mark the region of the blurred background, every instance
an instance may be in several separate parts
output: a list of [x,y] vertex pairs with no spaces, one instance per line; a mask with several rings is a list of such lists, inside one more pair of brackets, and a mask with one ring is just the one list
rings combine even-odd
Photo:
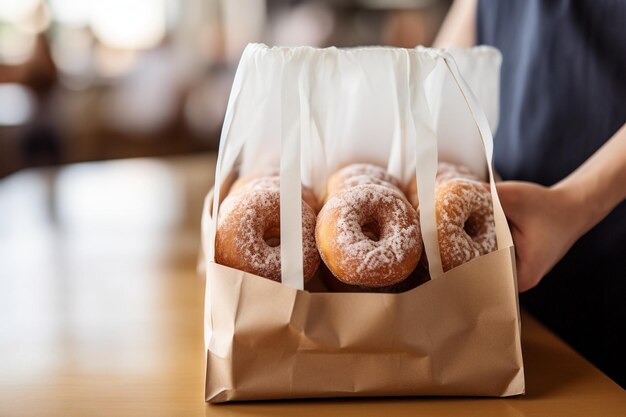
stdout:
[[[241,52],[248,42],[264,42],[271,45],[349,46],[379,44],[410,47],[431,43],[449,5],[449,0],[333,0],[321,1],[235,0],[0,0],[0,415],[10,415],[26,403],[45,404],[47,414],[95,398],[107,398],[107,406],[133,401],[143,410],[149,403],[162,413],[161,402],[131,397],[137,386],[150,386],[163,402],[178,397],[200,402],[204,375],[202,311],[204,285],[196,272],[203,198],[212,186],[220,130],[234,73]],[[198,390],[176,391],[192,383]],[[73,388],[59,394],[69,381]]]
[[232,79],[240,55],[247,42],[263,42],[270,45],[351,46],[377,44],[407,47],[431,43],[450,4],[450,0],[236,0],[0,0],[0,178],[25,167],[56,165],[74,162],[136,157],[175,155],[216,150]]

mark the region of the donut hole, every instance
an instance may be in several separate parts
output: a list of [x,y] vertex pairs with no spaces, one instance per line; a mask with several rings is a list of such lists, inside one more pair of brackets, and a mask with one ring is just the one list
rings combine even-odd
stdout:
[[280,230],[278,227],[274,227],[268,229],[264,232],[263,239],[269,247],[278,247],[280,244]]
[[371,240],[377,242],[380,240],[380,227],[377,221],[372,220],[363,224],[361,227],[362,232],[366,236]]
[[481,224],[479,220],[474,216],[471,216],[465,221],[463,229],[471,238],[476,238],[479,234],[481,228]]

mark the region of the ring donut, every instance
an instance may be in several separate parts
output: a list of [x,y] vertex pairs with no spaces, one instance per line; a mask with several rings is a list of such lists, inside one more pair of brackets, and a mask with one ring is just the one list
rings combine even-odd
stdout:
[[400,181],[390,174],[384,168],[371,164],[360,163],[349,165],[337,171],[328,179],[327,188],[327,196],[326,200],[330,199],[336,193],[344,189],[367,184],[375,184],[389,187],[403,195],[400,189]]
[[365,184],[339,191],[327,202],[319,213],[316,229],[316,239],[322,259],[336,278],[347,284],[371,288],[385,287],[399,283],[409,276],[419,262],[422,251],[421,231],[417,214],[405,199],[391,188],[375,184]]
[[443,270],[447,271],[472,259],[496,250],[496,242],[495,227],[491,196],[484,183],[461,179],[456,179],[445,182],[435,189],[435,207],[440,254]]
[[[280,242],[280,191],[276,189],[250,189],[245,193],[237,193],[230,195],[223,201],[219,212],[215,248],[215,254],[217,263],[267,278],[279,282],[281,281]],[[320,263],[320,259],[315,242],[315,231],[316,217],[314,211],[306,204],[302,204],[302,224],[304,282],[308,281],[315,273]]]
[[[467,179],[476,181],[480,181],[480,178],[473,173],[470,169],[462,165],[445,162],[439,162],[438,165],[435,181],[435,186],[439,186],[448,181],[455,179]],[[414,175],[405,190],[405,193],[407,198],[413,207],[417,209],[419,205],[417,183],[416,179]]]
[[[252,189],[273,189],[280,190],[280,178],[277,176],[265,176],[256,178],[246,177],[241,178],[236,181],[231,188],[230,195],[243,192]],[[303,185],[301,186],[302,193],[302,200],[312,208],[315,213],[318,213],[321,208],[321,204],[311,189]]]

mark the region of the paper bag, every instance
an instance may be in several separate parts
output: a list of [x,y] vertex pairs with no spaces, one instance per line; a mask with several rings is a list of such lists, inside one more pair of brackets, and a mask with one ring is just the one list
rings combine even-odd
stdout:
[[[206,276],[205,333],[207,352],[206,401],[211,402],[319,397],[447,395],[510,396],[525,392],[512,239],[495,188],[491,163],[493,143],[491,130],[496,128],[500,55],[495,49],[483,47],[454,51],[373,47],[352,49],[272,48],[256,44],[247,46],[237,70],[225,118],[217,164],[215,188],[205,201],[202,228]],[[383,166],[406,183],[415,175],[419,184],[420,222],[432,280],[401,294],[311,292],[303,290],[300,185],[308,185],[322,198],[328,175],[345,164],[366,161]],[[215,233],[220,203],[236,171],[244,176],[269,166],[280,167],[281,284],[215,263]],[[434,182],[438,159],[466,164],[491,182],[498,250],[443,273],[439,254],[434,207]]]

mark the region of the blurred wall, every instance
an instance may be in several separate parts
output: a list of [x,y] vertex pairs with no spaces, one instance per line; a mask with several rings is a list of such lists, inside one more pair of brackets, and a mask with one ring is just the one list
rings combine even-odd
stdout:
[[266,0],[0,0],[0,177],[24,167],[116,158],[178,154],[216,149],[231,82],[240,53],[248,42],[263,42],[276,45],[347,46],[381,44],[408,47],[431,43],[449,5],[449,0],[364,0],[290,1]]

